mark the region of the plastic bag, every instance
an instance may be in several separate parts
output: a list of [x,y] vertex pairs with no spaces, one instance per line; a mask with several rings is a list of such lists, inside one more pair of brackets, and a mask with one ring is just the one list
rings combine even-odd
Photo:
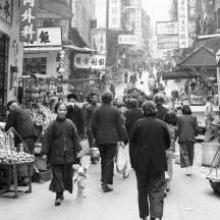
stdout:
[[127,167],[128,162],[127,153],[127,148],[125,146],[119,145],[118,144],[118,148],[116,158],[116,169],[118,173],[123,174],[124,174]]
[[83,139],[80,141],[80,146],[81,144],[82,148],[83,155],[89,155],[90,153],[90,149],[88,139]]

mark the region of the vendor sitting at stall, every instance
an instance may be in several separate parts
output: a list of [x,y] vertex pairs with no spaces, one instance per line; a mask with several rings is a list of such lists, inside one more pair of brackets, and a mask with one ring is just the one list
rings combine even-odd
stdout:
[[[6,123],[5,127],[5,131],[8,131],[11,127],[12,129],[13,127],[18,134],[19,135],[15,134],[15,147],[19,147],[19,144],[23,142],[24,146],[24,151],[28,153],[33,154],[34,152],[34,145],[36,138],[36,134],[33,122],[32,121],[27,112],[19,106],[19,104],[15,101],[9,101],[7,104],[7,109],[9,112]],[[22,180],[20,181],[24,183],[23,185],[25,185],[27,174],[27,170],[23,168],[22,172],[19,172],[19,176],[20,176]]]

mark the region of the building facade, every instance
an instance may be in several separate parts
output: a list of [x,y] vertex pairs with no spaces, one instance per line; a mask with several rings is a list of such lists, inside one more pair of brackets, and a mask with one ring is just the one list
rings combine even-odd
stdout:
[[0,2],[0,119],[4,118],[6,111],[6,105],[7,101],[12,99],[16,99],[16,95],[18,85],[16,80],[22,73],[23,48],[23,46],[19,39],[19,12],[20,6],[19,1],[8,0],[6,1],[4,0]]

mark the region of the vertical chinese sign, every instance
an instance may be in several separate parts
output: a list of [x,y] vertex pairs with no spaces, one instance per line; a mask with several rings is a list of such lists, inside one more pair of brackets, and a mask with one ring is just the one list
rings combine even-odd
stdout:
[[120,29],[121,25],[121,0],[109,0],[109,26],[108,24],[109,29]]
[[185,48],[189,47],[189,39],[188,22],[188,0],[178,0],[178,15],[179,33],[179,48]]
[[37,15],[37,0],[21,0],[21,5],[20,20],[20,40],[24,42],[32,42],[36,40],[37,30],[36,32],[37,26],[37,18],[36,13]]
[[12,19],[12,0],[0,0],[0,18],[7,22],[7,23],[11,23]]

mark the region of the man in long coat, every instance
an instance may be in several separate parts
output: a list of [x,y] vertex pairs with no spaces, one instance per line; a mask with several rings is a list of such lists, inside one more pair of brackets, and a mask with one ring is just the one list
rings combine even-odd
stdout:
[[165,182],[165,172],[167,169],[166,151],[170,146],[170,138],[168,130],[165,123],[155,117],[157,112],[155,103],[151,101],[146,101],[143,106],[144,113],[145,117],[137,121],[134,126],[130,139],[130,153],[131,163],[136,173],[137,180],[138,194],[139,211],[141,219],[146,220],[148,215],[150,214],[151,220],[158,220],[162,218],[163,212],[164,195],[166,183]]

